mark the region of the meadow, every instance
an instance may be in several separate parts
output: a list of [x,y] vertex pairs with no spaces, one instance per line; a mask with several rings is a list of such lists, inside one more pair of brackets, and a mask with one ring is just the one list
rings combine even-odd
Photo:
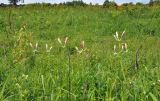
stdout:
[[[159,101],[160,99],[160,21],[160,7],[138,7],[140,6],[122,9],[110,9],[99,7],[65,7],[23,6],[25,7],[11,8],[8,7],[4,8],[0,8],[0,100],[3,101]],[[119,40],[121,36],[123,40]]]

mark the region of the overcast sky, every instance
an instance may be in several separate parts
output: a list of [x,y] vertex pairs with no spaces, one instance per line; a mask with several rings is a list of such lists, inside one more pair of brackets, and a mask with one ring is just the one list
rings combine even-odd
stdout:
[[[26,4],[27,3],[39,3],[37,2],[42,3],[42,2],[49,3],[57,3],[69,1],[74,1],[72,0],[24,0]],[[119,4],[131,2],[135,3],[138,2],[147,3],[150,1],[148,0],[114,0],[115,2]],[[87,3],[93,2],[91,3],[95,4],[98,3],[100,4],[104,4],[102,3],[106,0],[82,0]],[[0,0],[0,3],[8,3],[8,0]],[[110,0],[110,1],[111,1],[112,0]]]

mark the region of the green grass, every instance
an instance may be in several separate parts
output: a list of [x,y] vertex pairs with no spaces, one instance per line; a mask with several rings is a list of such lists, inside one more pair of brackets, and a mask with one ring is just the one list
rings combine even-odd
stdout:
[[[96,100],[109,101],[115,100],[128,101],[158,101],[160,98],[160,41],[160,30],[159,26],[160,20],[160,8],[154,8],[145,7],[122,10],[108,10],[104,8],[92,7],[32,7],[26,6],[22,8],[0,8],[0,84],[0,100],[9,101],[66,101],[70,100],[75,101],[92,101]],[[113,36],[116,31],[123,32],[124,29],[126,32],[126,42],[128,45],[128,52],[124,52],[114,55],[113,47],[117,43]],[[85,40],[85,48],[88,49],[80,54],[75,51],[75,46],[79,47],[81,41]],[[66,47],[63,49],[57,40],[58,37],[62,39],[69,36],[69,40]],[[139,52],[138,61],[139,66],[137,70],[134,67],[136,52],[141,45],[142,47]],[[33,43],[33,47],[38,42],[38,52],[34,53],[32,48],[30,47],[29,43]],[[45,49],[46,42],[49,46],[53,46],[51,52],[47,53]],[[26,24],[25,28],[22,27]]]

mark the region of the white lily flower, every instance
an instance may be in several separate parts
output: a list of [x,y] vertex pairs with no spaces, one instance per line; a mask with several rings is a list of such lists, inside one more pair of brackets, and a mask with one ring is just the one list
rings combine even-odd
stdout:
[[119,38],[118,32],[116,30],[116,35],[113,35],[116,41],[121,41]]
[[85,51],[86,51],[85,45],[84,41],[81,41],[80,45],[80,49],[77,47],[75,47],[75,48],[79,54],[80,54]]
[[116,37],[118,40],[118,32],[116,30]]
[[32,48],[34,53],[37,52],[38,52],[38,43],[36,43],[35,47],[31,42],[30,44],[31,48]]
[[52,45],[49,49],[48,44],[46,44],[46,52],[50,53],[49,52],[51,51],[52,47]]
[[60,43],[62,48],[65,48],[68,41],[68,37],[65,37],[64,41],[63,43],[59,37],[58,39],[59,44]]

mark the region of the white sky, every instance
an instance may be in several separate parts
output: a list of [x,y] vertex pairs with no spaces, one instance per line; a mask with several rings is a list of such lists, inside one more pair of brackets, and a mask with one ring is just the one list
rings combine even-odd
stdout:
[[[74,1],[72,0],[24,0],[25,4],[30,3],[43,3],[41,2],[50,3],[57,3],[69,1]],[[112,0],[119,4],[131,2],[135,3],[138,2],[147,3],[151,0]],[[87,3],[93,2],[92,3],[94,4],[99,3],[100,4],[104,4],[102,3],[106,0],[82,0]],[[8,0],[0,0],[0,3],[8,3]]]

